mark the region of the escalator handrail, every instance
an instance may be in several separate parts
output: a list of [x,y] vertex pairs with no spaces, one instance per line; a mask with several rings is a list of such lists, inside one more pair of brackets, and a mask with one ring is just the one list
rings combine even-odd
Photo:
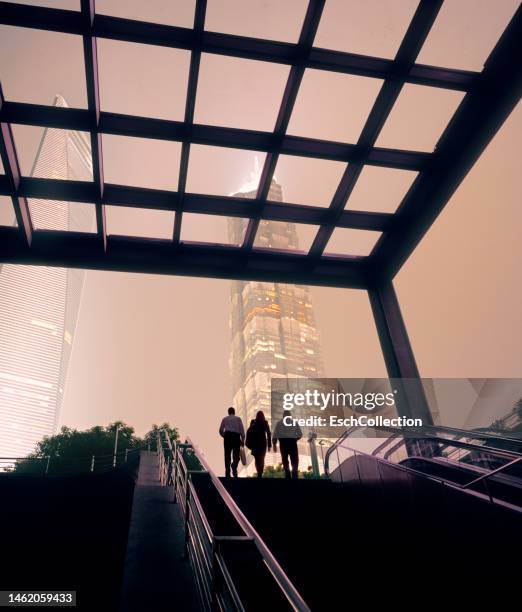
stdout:
[[[483,445],[479,445],[468,442],[464,442],[460,440],[449,439],[431,435],[426,435],[417,433],[417,438],[413,437],[412,439],[418,439],[435,441],[441,443],[445,446],[464,448],[471,451],[480,452],[494,456],[508,459],[513,458],[522,457],[522,454],[517,452]],[[392,428],[380,427],[379,429],[395,432],[397,436],[404,435],[404,431],[396,430]],[[387,458],[392,451],[392,448],[385,454],[384,458]],[[372,454],[376,454],[378,449],[375,449]],[[415,430],[409,430],[413,433]],[[381,445],[380,449],[385,445]]]
[[394,434],[384,440],[379,446],[372,451],[373,452],[371,453],[376,455],[382,451],[388,445],[394,440],[396,439],[400,439],[400,434],[396,433]]
[[474,480],[467,484],[462,488],[466,489],[471,487],[477,483],[507,469],[518,463],[522,462],[522,457],[517,457],[511,461],[489,472],[478,477]]
[[487,440],[491,439],[501,441],[519,443],[522,449],[522,439],[500,434],[498,432],[489,434],[476,429],[465,429],[447,426],[429,425],[422,428],[435,431],[441,431],[469,437],[471,438]]
[[[436,433],[443,432],[473,439],[486,441],[491,439],[500,441],[504,441],[514,443],[520,443],[521,452],[510,449],[508,452],[522,456],[522,439],[518,439],[510,436],[503,436],[497,433],[493,434],[488,434],[475,430],[468,430],[449,426],[431,425],[425,425],[421,430]],[[392,440],[400,436],[401,432],[399,431],[386,439],[379,447],[373,450],[372,454],[378,455]],[[487,449],[497,450],[495,447],[485,446],[481,448]],[[345,431],[342,437],[346,436],[349,431]],[[403,430],[409,430],[410,428],[404,426]]]
[[427,426],[423,428],[436,434],[440,432],[443,434],[450,434],[456,437],[452,438],[440,438],[448,440],[450,443],[454,440],[459,440],[461,437],[478,441],[483,440],[487,442],[490,440],[496,440],[500,442],[506,442],[511,444],[519,444],[520,450],[500,448],[486,444],[478,446],[488,451],[499,450],[507,452],[515,456],[522,456],[522,440],[509,437],[504,437],[497,435],[490,435],[477,433],[473,430],[465,430],[457,428],[442,426]]
[[333,452],[342,442],[345,439],[354,431],[360,428],[356,427],[350,427],[328,448],[325,455],[324,460],[324,464],[325,474],[328,475],[328,471],[329,459],[330,456]]
[[[486,453],[504,458],[521,457],[522,453],[483,445],[476,445],[458,440],[450,440],[435,436],[419,436],[418,430],[405,427],[401,429],[397,429],[389,427],[378,427],[377,429],[390,432],[392,434],[372,452],[372,456],[376,456],[394,440],[399,439],[398,446],[404,442],[404,438],[400,438],[405,432],[410,431],[423,439],[432,440],[445,443],[446,446],[453,446],[467,449],[473,451]],[[361,428],[357,427],[350,427],[342,435],[327,451],[324,460],[326,473],[328,473],[329,458],[336,448],[342,445],[352,432]],[[396,444],[393,448],[388,450],[384,457],[385,460],[392,451],[396,450]],[[436,425],[429,429],[436,429]],[[513,441],[512,437],[506,440]],[[467,435],[473,436],[469,431]],[[466,429],[461,431],[466,434]]]

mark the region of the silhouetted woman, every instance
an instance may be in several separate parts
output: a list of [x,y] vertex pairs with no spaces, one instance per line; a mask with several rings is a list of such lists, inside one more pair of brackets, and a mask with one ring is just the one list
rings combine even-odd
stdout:
[[250,449],[255,460],[255,464],[257,473],[257,477],[261,478],[263,474],[265,461],[265,457],[267,450],[271,450],[271,434],[269,425],[262,411],[258,411],[254,420],[252,420],[246,436],[246,446]]

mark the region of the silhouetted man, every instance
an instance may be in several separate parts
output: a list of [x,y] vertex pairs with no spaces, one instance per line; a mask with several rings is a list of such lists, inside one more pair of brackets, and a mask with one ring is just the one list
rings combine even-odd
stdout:
[[[278,421],[274,429],[272,439],[274,452],[277,451],[277,442],[279,439],[281,458],[286,478],[298,479],[298,467],[299,461],[297,441],[302,438],[302,432],[299,425],[289,424],[292,419],[292,412],[284,410],[282,419]],[[291,472],[290,469],[290,462],[291,464]]]
[[228,410],[228,416],[224,417],[219,428],[219,433],[224,439],[225,473],[225,477],[230,477],[230,468],[232,468],[232,474],[236,479],[238,475],[237,470],[240,458],[240,448],[244,443],[245,434],[242,420],[235,415],[235,409],[231,406]]

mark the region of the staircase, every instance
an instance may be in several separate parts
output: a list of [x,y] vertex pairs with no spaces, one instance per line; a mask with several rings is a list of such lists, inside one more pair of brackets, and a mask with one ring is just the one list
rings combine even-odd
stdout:
[[184,529],[180,512],[178,506],[172,503],[172,490],[160,482],[158,453],[154,452],[141,451],[139,469],[133,498],[132,509],[125,562],[125,567],[120,612],[163,612],[166,608],[166,602],[174,602],[177,609],[189,612],[200,610],[191,568],[184,556]]

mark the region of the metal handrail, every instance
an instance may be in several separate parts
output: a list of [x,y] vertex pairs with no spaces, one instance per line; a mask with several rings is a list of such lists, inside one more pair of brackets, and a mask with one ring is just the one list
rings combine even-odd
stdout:
[[[250,523],[209,465],[202,451],[188,438],[185,444],[175,442],[173,446],[167,431],[162,430],[167,446],[166,450],[169,455],[170,468],[160,460],[160,470],[163,470],[163,480],[165,480],[165,474],[169,469],[173,475],[171,482],[174,486],[176,499],[182,503],[187,531],[190,527],[190,499],[194,502],[198,514],[211,541],[213,553],[213,562],[219,570],[227,588],[228,594],[238,610],[243,609],[239,595],[220,552],[220,543],[227,541],[249,541],[254,543],[265,565],[292,609],[301,612],[309,612],[309,608],[299,593],[255,529]],[[188,469],[183,458],[183,451],[192,450],[202,469],[197,471],[206,473],[228,510],[239,526],[244,536],[217,536],[213,534],[195,489],[191,481],[191,476],[194,471]],[[163,443],[158,435],[158,449],[163,449]],[[180,478],[180,470],[184,471],[185,479]],[[184,497],[178,499],[179,494],[183,495],[185,489]],[[164,455],[164,451],[159,454]]]
[[[458,440],[450,440],[436,436],[422,435],[422,439],[425,439],[444,443],[445,444],[491,454],[498,457],[509,458],[521,455],[516,451],[501,449],[484,445],[476,445]],[[400,436],[410,432],[420,438],[420,431],[406,427],[399,430],[395,428],[387,427],[378,427],[377,430],[390,432],[390,436],[371,453],[375,456],[395,439],[398,439],[396,446],[400,446],[404,441]],[[330,456],[338,446],[342,444],[345,439],[349,437],[352,432],[359,428],[353,427],[346,430],[342,435],[327,451],[325,457],[325,469],[327,469]],[[455,429],[459,434],[466,435],[472,437],[476,434],[464,430],[457,430],[454,428],[439,428],[436,426],[431,426],[426,428],[434,432],[438,429],[445,430]],[[394,448],[388,450],[388,455],[396,450],[395,446]],[[517,441],[513,438],[506,438],[506,440],[513,441]],[[497,439],[503,439],[500,435]],[[482,439],[482,436],[475,437]]]
[[[518,457],[494,470],[478,477],[467,483],[458,483],[443,477],[426,473],[411,467],[400,464],[394,463],[383,458],[348,446],[340,446],[356,455],[361,455],[370,458],[379,464],[383,464],[405,472],[414,474],[427,479],[436,481],[444,485],[461,490],[468,490],[477,483],[483,481],[485,485],[487,480],[492,476],[502,472],[522,461],[522,457]],[[491,503],[495,503],[493,498],[489,490],[486,485],[487,496]],[[339,463],[338,468],[340,469],[342,464]],[[517,510],[522,511],[518,506]]]
[[[508,458],[521,457],[518,453],[490,447],[476,445],[471,443],[465,442],[458,440],[449,440],[445,438],[440,438],[436,436],[432,436],[426,435],[419,439],[440,443],[444,446],[452,446],[456,448],[464,448],[464,449],[476,452],[480,452],[491,455],[495,457]],[[391,448],[386,455],[391,454],[392,450]],[[404,443],[404,439],[400,441]],[[372,454],[376,454],[374,450]]]
[[265,563],[289,601],[296,610],[308,610],[308,607],[273,555],[257,532],[251,524],[246,518],[224,486],[211,469],[198,447],[189,440],[192,446],[198,459],[210,476],[210,477],[228,508],[247,536],[252,538],[262,556]]
[[522,439],[510,436],[509,434],[502,435],[498,432],[486,433],[484,432],[489,430],[477,429],[472,429],[468,430],[449,426],[431,425],[427,425],[422,428],[428,430],[441,431],[458,435],[466,436],[471,438],[487,440],[491,439],[501,441],[506,441],[518,443],[522,446]]
[[[382,426],[384,427],[375,428],[383,431],[387,431],[393,434],[397,437],[403,436],[409,432],[413,434],[412,439],[418,439],[436,441],[446,445],[452,445],[456,447],[465,448],[469,450],[486,452],[496,456],[507,458],[521,455],[515,451],[514,451],[481,445],[477,445],[470,442],[464,442],[459,440],[444,438],[432,435],[426,435],[421,431],[406,427],[399,430],[395,428]],[[384,444],[373,451],[375,455]],[[431,430],[436,430],[436,427],[430,427]],[[391,437],[386,441],[389,443]],[[468,434],[470,438],[474,436]]]
[[478,477],[474,480],[468,483],[463,487],[464,489],[469,488],[475,484],[483,480],[487,479],[496,474],[501,472],[518,463],[522,462],[522,457],[519,457],[497,468]]
[[[143,450],[143,446],[132,449],[124,449],[115,454],[113,453],[101,455],[88,455],[72,457],[62,457],[59,455],[48,455],[40,457],[0,457],[0,463],[10,462],[9,467],[15,467],[17,463],[24,464],[30,463],[44,466],[45,468],[39,475],[52,476],[58,476],[62,474],[83,473],[99,471],[100,462],[105,471],[110,471],[116,467],[120,467],[122,462],[118,460],[116,465],[113,464],[115,455],[117,458],[124,457],[123,463],[127,463],[129,455]],[[49,469],[51,465],[55,466],[57,461],[67,466],[72,466],[79,462],[83,463],[87,462],[88,467],[85,469],[76,469],[70,472],[66,471],[55,472]],[[9,471],[8,473],[17,473],[15,469],[13,472]],[[0,473],[4,473],[1,468]]]
[[[491,435],[478,432],[475,430],[468,430],[446,426],[423,426],[422,432],[426,431],[435,433],[449,434],[455,436],[454,438],[448,438],[437,436],[437,438],[441,440],[445,446],[451,446],[453,442],[458,442],[460,438],[466,438],[481,441],[497,440],[500,442],[519,443],[521,451],[510,449],[500,448],[483,444],[475,444],[476,450],[480,449],[484,452],[488,452],[494,454],[500,452],[510,456],[522,456],[522,440],[507,436],[503,437],[497,433]],[[373,452],[376,453],[378,449]]]

